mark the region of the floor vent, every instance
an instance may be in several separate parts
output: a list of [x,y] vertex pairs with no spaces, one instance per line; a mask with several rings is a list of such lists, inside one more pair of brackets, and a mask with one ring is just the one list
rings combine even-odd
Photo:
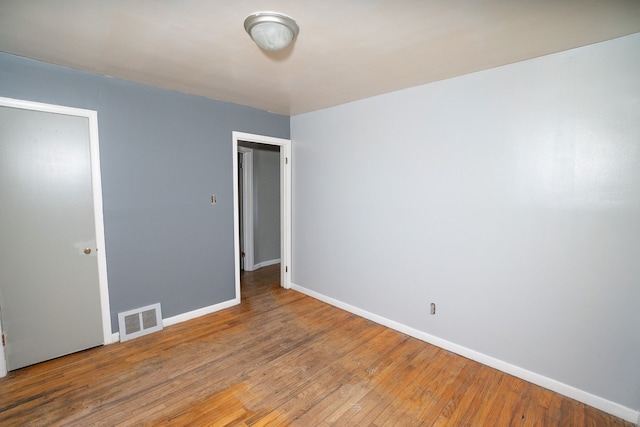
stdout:
[[160,303],[155,304],[124,312],[118,314],[120,342],[123,342],[163,329]]

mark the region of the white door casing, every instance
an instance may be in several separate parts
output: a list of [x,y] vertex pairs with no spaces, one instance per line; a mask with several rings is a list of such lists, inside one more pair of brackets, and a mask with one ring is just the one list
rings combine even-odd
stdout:
[[234,209],[234,237],[235,271],[236,301],[240,301],[239,221],[238,202],[238,170],[237,157],[239,141],[272,145],[280,147],[280,177],[281,245],[281,286],[286,289],[291,288],[291,162],[291,140],[233,131],[232,136],[233,170],[234,181],[233,185]]
[[[63,240],[71,239],[72,243],[47,248],[44,243],[51,244],[53,235],[58,233],[58,226],[51,226],[40,231],[26,229],[22,238],[18,238],[19,257],[15,259],[26,265],[39,260],[63,273],[68,270],[80,275],[74,265],[94,279],[82,279],[94,282],[90,291],[93,317],[91,339],[96,345],[111,343],[111,325],[108,292],[102,201],[99,148],[98,143],[97,112],[93,111],[5,98],[0,98],[0,103],[5,119],[6,131],[13,131],[16,120],[20,117],[42,124],[43,129],[54,120],[71,125],[71,134],[57,139],[57,144],[63,143],[66,139],[71,139],[75,132],[82,138],[79,147],[85,139],[87,146],[81,147],[85,154],[70,155],[58,146],[40,159],[40,168],[34,168],[29,159],[35,158],[35,151],[15,158],[25,162],[24,165],[9,163],[3,166],[7,172],[4,176],[7,181],[24,182],[32,186],[31,193],[25,195],[24,205],[20,208],[33,213],[34,217],[47,211],[53,219],[64,197],[63,190],[77,188],[76,179],[86,172],[88,200],[86,206],[88,210],[84,220],[80,221],[76,216],[75,196],[67,197],[71,202],[69,210],[73,222],[89,224],[89,232],[79,231],[83,236],[63,236]],[[60,307],[69,300],[70,305],[83,303],[76,300],[76,292],[84,298],[84,288],[78,288],[70,294],[64,294],[70,290],[65,287],[58,292],[54,289],[42,289],[52,292],[53,298],[45,303],[39,303],[46,317],[53,313],[65,310]],[[0,346],[0,376],[6,376],[7,367],[4,348]],[[46,169],[43,174],[51,173],[60,180],[48,182],[42,178],[42,169]],[[62,128],[51,127],[50,131],[54,142]],[[67,340],[68,330],[57,331],[62,341]],[[58,252],[68,254],[66,259],[60,258],[52,262]],[[31,172],[39,170],[40,175],[29,176],[25,172],[31,168]],[[46,147],[50,145],[37,142],[33,147]],[[2,315],[6,316],[9,307],[2,307]],[[5,190],[15,195],[15,191],[5,185]],[[37,269],[26,268],[30,276]],[[22,205],[23,198],[12,199]],[[33,136],[25,133],[27,142]],[[84,249],[91,249],[91,253],[85,254]],[[32,138],[44,138],[41,134]],[[35,128],[34,132],[42,129]],[[45,205],[46,200],[51,204]]]

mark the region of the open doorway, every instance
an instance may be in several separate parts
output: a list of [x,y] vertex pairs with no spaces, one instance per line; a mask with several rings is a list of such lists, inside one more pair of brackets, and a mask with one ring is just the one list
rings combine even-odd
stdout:
[[239,141],[238,146],[239,236],[240,250],[240,271],[252,271],[281,262],[280,243],[281,234],[280,181],[280,146]]
[[[240,300],[240,272],[242,268],[249,270],[280,263],[280,282],[282,287],[290,289],[291,259],[291,157],[290,140],[237,132],[233,132],[234,178],[234,227],[236,286],[236,298]],[[256,160],[264,162],[264,166],[274,162],[274,157],[279,170],[265,174],[268,181],[277,180],[276,192],[279,196],[277,214],[278,225],[275,230],[267,224],[273,224],[274,209],[268,209],[266,221],[263,221],[263,228],[258,232],[267,235],[266,241],[256,244],[255,234],[256,190],[254,168]],[[267,198],[275,192],[273,182],[263,182],[260,190]],[[267,237],[275,232],[278,237],[276,245],[280,248],[273,248],[275,239]]]

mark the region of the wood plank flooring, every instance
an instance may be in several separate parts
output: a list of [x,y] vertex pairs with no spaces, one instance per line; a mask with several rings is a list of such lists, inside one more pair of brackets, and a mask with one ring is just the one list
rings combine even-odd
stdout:
[[0,426],[126,426],[149,425],[194,426],[264,426],[287,425],[312,426],[634,426],[580,403],[335,308],[296,292],[280,288],[278,264],[250,273],[242,273],[242,305],[166,328],[162,331],[127,342],[96,348],[12,372],[0,382]]

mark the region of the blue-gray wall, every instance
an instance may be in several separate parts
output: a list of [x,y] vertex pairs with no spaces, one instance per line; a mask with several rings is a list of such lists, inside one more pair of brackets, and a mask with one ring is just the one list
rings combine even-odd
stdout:
[[253,163],[254,169],[254,264],[269,263],[281,258],[280,235],[280,155],[279,151],[254,149]]
[[[233,130],[289,139],[289,118],[250,108],[87,73],[0,53],[0,96],[95,110],[98,114],[108,275],[113,330],[117,331],[117,313],[156,302],[161,302],[164,318],[233,299],[235,295],[234,273],[232,167],[232,134]],[[211,194],[217,194],[218,205],[210,205]]]

